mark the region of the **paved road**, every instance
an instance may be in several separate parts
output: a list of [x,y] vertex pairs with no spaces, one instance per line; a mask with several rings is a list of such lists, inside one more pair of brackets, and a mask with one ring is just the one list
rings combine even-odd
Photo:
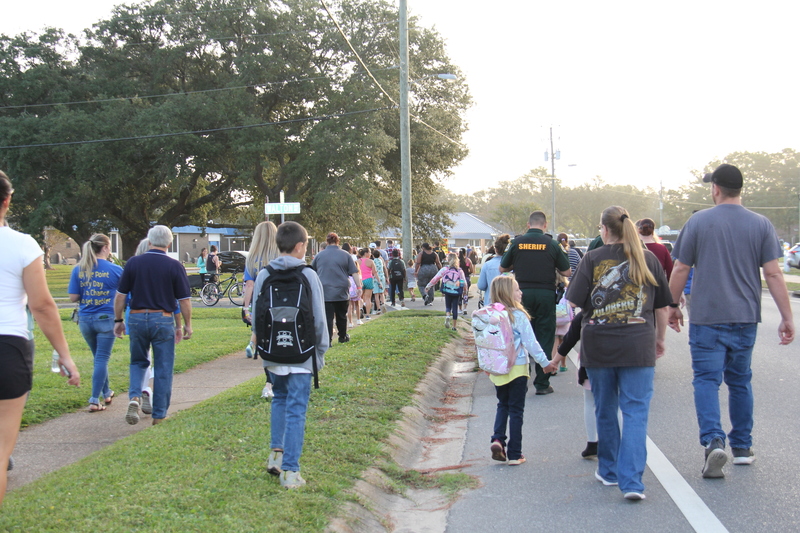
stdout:
[[[529,392],[526,406],[523,447],[528,462],[516,468],[491,461],[488,451],[495,406],[494,389],[486,376],[479,377],[473,394],[473,415],[465,445],[464,460],[475,464],[465,472],[479,477],[484,486],[467,494],[454,505],[448,517],[448,532],[501,530],[526,531],[608,531],[687,532],[694,531],[767,532],[800,530],[800,516],[796,505],[800,484],[800,462],[796,461],[800,430],[795,415],[800,395],[796,382],[800,340],[785,348],[777,345],[778,312],[767,291],[763,298],[763,319],[753,357],[755,401],[754,450],[758,459],[753,466],[726,466],[726,480],[704,480],[700,475],[703,453],[699,443],[693,402],[687,332],[667,332],[667,355],[658,361],[649,430],[652,441],[645,478],[647,501],[636,503],[625,501],[616,487],[604,487],[592,477],[597,462],[584,460],[579,455],[585,444],[581,388],[577,387],[574,367],[552,380],[556,393],[537,397]],[[791,299],[796,323],[800,325],[800,299]],[[723,388],[723,412],[727,412],[727,391]]]

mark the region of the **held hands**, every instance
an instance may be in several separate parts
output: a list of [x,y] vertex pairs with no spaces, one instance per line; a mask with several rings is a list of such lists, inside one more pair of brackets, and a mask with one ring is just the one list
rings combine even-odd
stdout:
[[674,308],[670,307],[669,310],[669,314],[668,323],[669,327],[677,332],[680,332],[680,327],[684,325],[682,311],[678,308]]
[[558,365],[557,358],[553,358],[548,365],[542,368],[543,372],[546,373],[557,373],[558,371]]

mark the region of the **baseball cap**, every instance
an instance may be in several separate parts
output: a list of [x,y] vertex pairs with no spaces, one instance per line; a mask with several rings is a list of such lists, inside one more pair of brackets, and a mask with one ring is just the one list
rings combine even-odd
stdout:
[[374,242],[369,244],[369,248],[376,248],[376,244]]
[[722,164],[713,171],[715,172],[705,174],[703,181],[707,183],[712,182],[720,186],[732,189],[741,189],[743,185],[743,177],[741,171],[735,166],[728,164]]

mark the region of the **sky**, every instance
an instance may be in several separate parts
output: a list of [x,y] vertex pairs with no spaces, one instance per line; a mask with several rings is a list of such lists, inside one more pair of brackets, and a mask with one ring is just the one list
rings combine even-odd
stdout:
[[[546,2],[496,0],[488,3],[459,0],[408,0],[409,15],[443,35],[451,61],[462,69],[475,103],[465,116],[470,129],[462,138],[470,153],[444,185],[457,193],[472,193],[521,176],[539,166],[551,167],[543,158],[549,147],[549,130],[554,129],[554,148],[562,153],[554,172],[562,184],[574,187],[599,175],[606,183],[673,189],[696,179],[691,172],[736,151],[779,151],[785,148],[800,149],[800,107],[796,102],[800,78],[797,67],[796,23],[800,18],[800,3],[772,0],[755,3],[741,0],[676,0],[668,2],[562,0]],[[4,6],[0,32],[9,35],[50,25],[75,33],[108,16],[116,0],[82,0],[78,5],[52,0],[31,0]]]

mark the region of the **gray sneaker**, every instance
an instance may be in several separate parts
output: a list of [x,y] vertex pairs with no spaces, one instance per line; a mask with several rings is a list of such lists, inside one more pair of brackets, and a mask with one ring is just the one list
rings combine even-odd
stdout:
[[9,456],[7,471],[9,471],[13,470],[14,467],[14,463],[13,456]]
[[141,409],[144,414],[152,414],[152,401],[150,395],[147,391],[142,391],[142,398]]
[[723,468],[726,463],[728,458],[724,449],[725,445],[721,438],[714,438],[707,446],[705,450],[705,462],[702,471],[702,477],[707,478],[724,478]]
[[125,417],[126,422],[131,425],[134,425],[138,423],[140,418],[138,412],[140,404],[140,398],[136,397],[131,399],[129,403]]
[[755,457],[754,453],[751,448],[743,449],[745,448],[732,448],[733,460],[733,464],[738,465],[750,465],[755,461]]
[[296,489],[301,487],[305,485],[306,481],[301,477],[300,472],[294,471],[283,471],[280,476],[280,482],[281,486],[287,489]]
[[269,455],[267,465],[267,469],[268,473],[272,474],[277,476],[281,474],[282,468],[283,452],[272,450]]

